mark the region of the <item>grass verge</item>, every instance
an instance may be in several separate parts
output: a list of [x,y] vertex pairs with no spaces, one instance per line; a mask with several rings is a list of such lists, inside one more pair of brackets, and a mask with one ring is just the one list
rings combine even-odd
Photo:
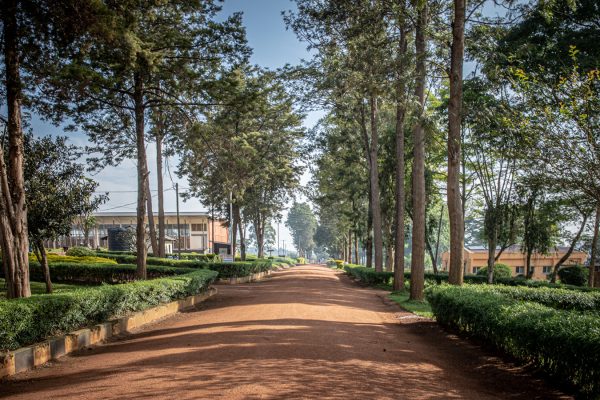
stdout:
[[433,318],[433,313],[430,304],[426,301],[412,301],[408,299],[410,295],[408,291],[399,291],[390,293],[389,297],[403,308],[408,311],[420,316],[428,318]]

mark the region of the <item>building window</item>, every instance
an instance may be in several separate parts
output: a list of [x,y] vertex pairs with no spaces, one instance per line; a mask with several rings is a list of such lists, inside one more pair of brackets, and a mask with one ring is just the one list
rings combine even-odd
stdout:
[[550,274],[552,271],[552,266],[543,266],[543,273],[546,274]]
[[473,274],[477,274],[479,270],[481,270],[482,267],[473,267],[472,270]]
[[207,224],[205,223],[201,223],[197,224],[191,224],[191,230],[195,232],[206,232],[207,230]]
[[516,269],[516,274],[524,274],[524,266],[517,266]]

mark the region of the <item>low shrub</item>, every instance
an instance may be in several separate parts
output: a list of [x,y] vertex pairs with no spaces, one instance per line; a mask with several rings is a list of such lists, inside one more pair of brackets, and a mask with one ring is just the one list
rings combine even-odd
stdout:
[[140,281],[119,285],[110,285],[74,290],[66,293],[47,295],[35,295],[29,298],[0,301],[0,350],[11,350],[40,341],[50,336],[61,334],[77,329],[175,300],[198,294],[206,290],[209,284],[214,281],[217,275],[214,271],[204,270],[194,270],[187,274],[146,281]]
[[[111,284],[130,282],[136,280],[136,271],[137,267],[134,265],[109,263],[83,264],[78,264],[57,262],[55,263],[49,263],[50,274],[52,281],[57,282],[96,284],[106,283]],[[147,278],[152,279],[169,276],[185,274],[190,272],[190,268],[180,268],[161,266],[155,266],[149,265],[147,268]],[[39,263],[30,263],[30,272],[31,280],[38,281],[44,281],[43,271]]]
[[544,288],[546,287],[535,288],[519,286],[489,285],[470,285],[469,290],[485,293],[496,293],[515,300],[534,302],[557,309],[584,311],[600,312],[600,292],[586,292],[555,288]]
[[347,274],[367,284],[372,285],[385,284],[389,284],[393,278],[393,272],[377,272],[372,268],[363,267],[358,265],[352,264],[347,264],[343,267]]
[[86,247],[80,246],[70,247],[66,252],[66,255],[69,256],[78,257],[95,256],[95,252],[91,249]]
[[558,274],[560,281],[565,284],[577,286],[583,286],[587,285],[588,279],[588,269],[578,265],[566,267],[559,269]]
[[595,313],[580,313],[573,311],[557,310],[537,303],[520,301],[492,292],[485,293],[470,287],[459,287],[447,285],[436,285],[426,289],[426,296],[439,323],[486,341],[520,361],[534,365],[549,374],[571,384],[584,394],[594,398],[600,395],[600,321]]
[[268,271],[272,268],[273,264],[271,260],[262,260],[264,261],[248,262],[224,262],[207,264],[207,267],[212,270],[218,272],[219,278],[226,279],[234,277],[244,277],[255,273]]
[[220,259],[218,255],[214,254],[203,254],[195,253],[191,252],[193,253],[182,253],[181,256],[181,260],[191,260],[203,262],[216,262]]
[[299,257],[296,259],[296,263],[299,264],[303,265],[306,264],[306,259],[303,257]]
[[[509,278],[512,276],[512,272],[509,266],[500,263],[496,263],[495,265],[494,263],[494,275],[493,273],[494,279],[503,278]],[[479,270],[478,270],[476,275],[480,276],[484,276],[487,277],[487,267],[484,267]]]
[[[190,259],[186,260],[182,260],[166,258],[162,258],[149,256],[146,259],[146,265],[153,265],[177,267],[198,268],[203,268],[208,261],[203,261]],[[137,260],[137,256],[128,254],[102,253],[96,253],[100,256],[114,260],[120,264],[135,264]]]
[[[91,256],[66,256],[53,253],[48,253],[47,256],[48,263],[55,263],[59,262],[64,263],[91,264],[99,263],[108,264],[118,264],[115,260],[103,257]],[[30,262],[38,262],[37,258],[34,254],[30,254],[29,257]]]

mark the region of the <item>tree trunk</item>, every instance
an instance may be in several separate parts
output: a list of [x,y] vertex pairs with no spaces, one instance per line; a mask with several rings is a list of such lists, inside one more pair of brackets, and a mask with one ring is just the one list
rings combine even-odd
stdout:
[[232,207],[232,211],[233,215],[231,217],[232,221],[231,234],[232,235],[231,242],[232,245],[231,252],[234,262],[235,260],[236,251],[237,243],[237,220],[235,216],[235,204],[233,204]]
[[390,243],[386,247],[386,271],[391,272],[393,271],[394,263],[394,249]]
[[159,252],[158,248],[158,244],[157,237],[153,215],[152,198],[150,187],[149,178],[149,173],[147,159],[146,162],[146,169],[148,176],[145,183],[146,189],[147,214],[148,218],[149,233],[151,248],[153,256],[157,256]]
[[412,242],[410,300],[422,301],[424,297],[424,268],[425,246],[425,203],[426,199],[425,186],[425,135],[422,118],[424,113],[425,101],[426,55],[426,40],[425,33],[427,21],[427,4],[424,3],[418,13],[415,38],[416,60],[415,95],[421,109],[413,130],[413,166],[412,187],[413,209]]
[[1,181],[0,192],[0,235],[3,267],[6,281],[8,298],[28,297],[31,295],[29,277],[29,242],[27,224],[27,211],[25,197],[23,169],[24,153],[21,111],[21,88],[19,51],[18,46],[17,0],[8,0],[3,3],[2,15],[6,105],[8,117],[7,125],[8,135],[8,166],[5,165],[3,148],[0,152],[0,177]]
[[258,258],[264,258],[264,224],[261,224],[261,219],[259,215],[255,220],[254,223],[254,227],[256,235],[258,252]]
[[427,235],[425,235],[426,250],[429,256],[430,260],[432,264],[433,271],[436,276],[438,272],[437,270],[437,266],[435,261],[436,257],[434,253],[433,247]]
[[53,291],[49,268],[46,251],[42,240],[36,240],[35,245],[37,250],[35,253],[38,260],[42,268],[44,279],[46,286],[46,293],[50,294]]
[[487,271],[487,280],[488,284],[493,284],[494,276],[495,255],[496,243],[497,245],[495,229],[491,234],[491,238],[488,238],[488,248]]
[[566,262],[572,253],[576,245],[579,240],[582,233],[585,228],[587,221],[589,217],[587,214],[584,214],[582,223],[576,235],[573,239],[567,251],[556,264],[553,269],[551,277],[551,283],[556,283],[556,280],[558,271],[564,262]]
[[525,276],[527,279],[531,279],[533,275],[533,271],[531,267],[531,261],[532,253],[532,249],[528,249],[527,251],[526,258],[526,272]]
[[589,287],[594,287],[595,281],[594,283],[596,262],[597,256],[597,246],[599,230],[600,222],[600,204],[596,208],[596,212],[595,219],[593,236],[591,252],[590,256],[589,269],[589,274],[588,283]]
[[367,221],[367,234],[365,244],[366,267],[372,268],[373,264],[372,260],[373,250],[372,227],[372,222],[373,218],[372,217],[373,213],[372,212],[372,200],[369,189],[369,200],[368,204],[369,204],[368,210]]
[[240,208],[239,206],[234,205],[234,209],[235,217],[237,221],[238,230],[240,238],[240,253],[241,261],[245,261],[246,259],[246,248],[245,241],[244,228],[241,217]]
[[358,265],[360,265],[359,255],[359,251],[358,236],[357,232],[355,232],[354,239],[354,263]]
[[449,284],[462,285],[463,279],[464,220],[460,187],[461,135],[461,119],[462,97],[464,42],[465,10],[466,0],[454,0],[454,20],[452,24],[453,39],[451,49],[450,76],[450,95],[448,107],[448,140],[447,144],[448,154],[447,199],[449,215],[450,232]]
[[393,289],[396,291],[404,290],[404,272],[405,268],[404,261],[405,235],[404,213],[405,205],[405,194],[404,190],[405,180],[404,139],[404,123],[406,111],[406,107],[403,98],[405,96],[406,86],[402,76],[404,73],[404,58],[407,48],[407,44],[406,31],[402,29],[400,35],[400,53],[399,76],[397,91],[396,120],[395,135],[396,141],[395,146],[396,160],[395,183],[395,216],[396,226],[395,237],[394,280]]
[[138,185],[136,229],[136,245],[137,263],[136,275],[138,279],[147,279],[146,258],[145,227],[146,201],[147,190],[146,185],[148,177],[148,173],[146,169],[147,162],[145,144],[144,120],[143,87],[142,77],[140,72],[134,72],[134,104],[136,132],[137,166]]
[[[162,142],[163,138],[160,131],[156,138],[157,164],[157,179],[158,201],[158,257],[166,257],[165,248],[166,243],[165,234],[165,225],[164,202],[164,194],[163,192],[164,188],[162,171],[163,171]],[[163,127],[158,127],[159,131]]]
[[370,159],[371,165],[370,172],[371,190],[373,217],[373,237],[374,253],[375,271],[383,271],[383,243],[382,220],[379,184],[378,161],[378,99],[373,95],[370,96],[370,122],[371,128]]

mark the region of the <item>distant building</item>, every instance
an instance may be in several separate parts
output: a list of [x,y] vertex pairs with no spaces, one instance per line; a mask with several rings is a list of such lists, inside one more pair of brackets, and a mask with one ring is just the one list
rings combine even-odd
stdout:
[[[204,212],[180,212],[180,219],[179,232],[182,240],[178,244],[177,214],[173,212],[165,212],[165,234],[168,240],[167,251],[171,246],[173,251],[177,251],[180,246],[182,250],[203,253],[214,252],[218,253],[220,248],[229,248],[229,231],[222,220],[212,220],[209,214]],[[100,212],[95,214],[96,225],[90,230],[88,239],[84,238],[84,233],[78,225],[73,226],[70,236],[51,241],[47,245],[51,247],[69,247],[82,245],[94,248],[107,246],[108,229],[116,227],[136,229],[136,212]],[[158,230],[158,215],[154,214],[154,221]],[[146,225],[148,220],[146,216]]]
[[[551,274],[554,266],[569,249],[566,247],[557,247],[546,254],[534,253],[531,258],[531,267],[533,271],[532,279],[543,280],[547,279],[547,275]],[[512,272],[512,276],[522,275],[526,275],[525,267],[526,265],[526,254],[522,252],[520,246],[511,246],[504,251],[496,262],[509,266]],[[464,252],[464,262],[465,274],[475,274],[482,268],[487,267],[488,249],[481,247],[465,247]],[[578,251],[574,250],[568,259],[563,265],[584,265],[588,256],[586,252]],[[449,252],[442,253],[442,270],[448,271],[449,256]]]

